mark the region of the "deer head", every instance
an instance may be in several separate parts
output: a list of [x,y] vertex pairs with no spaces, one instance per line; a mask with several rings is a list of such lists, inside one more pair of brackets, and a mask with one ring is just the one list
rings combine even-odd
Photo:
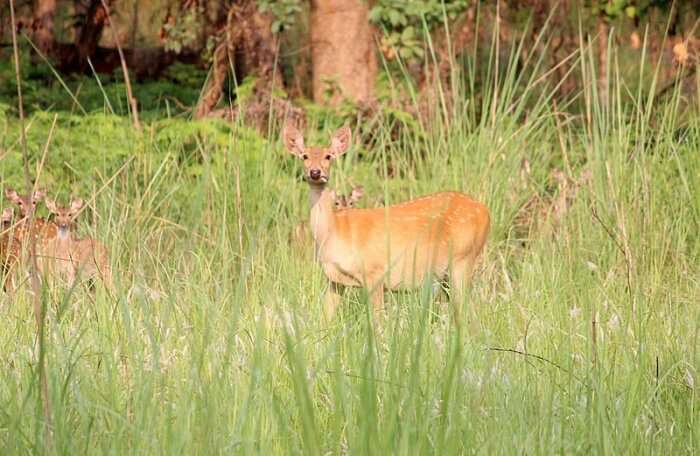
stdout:
[[293,126],[289,125],[284,128],[283,135],[283,141],[288,151],[303,161],[304,165],[304,177],[309,184],[323,186],[328,182],[330,173],[331,162],[338,157],[347,151],[351,140],[351,131],[349,127],[345,126],[337,130],[331,137],[331,144],[327,147],[323,148],[315,147],[305,147],[302,134]]
[[44,190],[39,190],[35,191],[30,195],[20,195],[14,189],[8,188],[5,191],[5,195],[8,200],[18,205],[22,217],[25,218],[33,215],[36,209],[37,203],[41,201],[45,197],[46,193]]
[[357,201],[361,199],[364,193],[363,186],[356,186],[351,191],[350,195],[337,195],[335,201],[335,206],[336,210],[348,209],[353,207]]
[[0,230],[4,231],[5,230],[9,228],[12,224],[12,221],[14,212],[13,208],[9,207],[5,207],[7,208],[4,208],[0,217],[1,226]]
[[72,200],[69,207],[58,206],[54,200],[46,198],[45,203],[50,212],[54,215],[54,222],[58,228],[58,237],[61,239],[65,239],[69,237],[72,224],[84,204],[83,200],[78,198]]

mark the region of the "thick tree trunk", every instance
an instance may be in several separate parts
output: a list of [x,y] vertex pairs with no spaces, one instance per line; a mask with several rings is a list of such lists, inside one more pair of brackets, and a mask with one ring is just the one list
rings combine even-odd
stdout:
[[56,0],[36,0],[34,3],[34,41],[39,50],[45,55],[49,55],[53,51],[54,45],[54,16],[56,8]]
[[101,0],[92,0],[89,5],[86,13],[85,22],[80,30],[76,35],[77,61],[76,63],[79,71],[84,71],[88,66],[87,59],[93,57],[98,47],[107,19],[107,15]]
[[369,102],[374,96],[374,86],[377,70],[373,32],[368,17],[370,2],[365,0],[312,0],[311,5],[310,30],[313,95],[314,101],[336,104],[344,98],[359,102]]

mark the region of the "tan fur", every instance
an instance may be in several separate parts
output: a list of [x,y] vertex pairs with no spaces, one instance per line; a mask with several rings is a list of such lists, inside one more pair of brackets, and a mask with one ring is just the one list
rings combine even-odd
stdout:
[[364,287],[370,292],[377,323],[383,307],[384,289],[414,288],[427,279],[450,277],[455,301],[455,314],[478,258],[486,241],[490,226],[490,213],[484,205],[459,192],[442,192],[383,208],[334,210],[335,193],[325,187],[328,181],[331,161],[346,151],[350,142],[350,130],[345,126],[335,133],[328,148],[305,148],[302,136],[295,128],[287,127],[283,133],[283,140],[289,151],[304,160],[304,173],[311,190],[311,206],[310,226],[316,244],[318,258],[325,274],[332,284],[325,298],[325,317],[331,318],[340,300],[337,285]]
[[72,285],[77,278],[88,279],[99,278],[108,290],[114,291],[109,255],[105,246],[99,241],[91,238],[83,239],[76,239],[71,230],[74,221],[83,205],[83,201],[79,199],[72,200],[70,207],[59,207],[52,199],[46,199],[46,205],[54,216],[54,221],[60,231],[50,247],[50,256],[52,260],[51,270],[59,276],[64,278]]
[[15,279],[13,276],[26,268],[22,265],[26,265],[29,257],[29,242],[32,237],[35,243],[37,265],[40,271],[44,270],[47,266],[46,259],[49,255],[47,251],[57,234],[57,226],[41,217],[35,217],[36,208],[38,204],[45,197],[46,191],[38,190],[29,195],[21,195],[11,188],[7,188],[4,193],[7,199],[17,205],[20,211],[20,218],[11,228],[10,232],[13,242],[9,245],[16,246],[16,255],[8,268],[5,285],[9,292],[13,292]]
[[[308,222],[304,221],[300,221],[294,228],[290,235],[290,242],[293,246],[298,247],[304,251],[307,251],[307,247],[312,239]],[[362,197],[364,193],[363,187],[361,186],[354,187],[349,195],[337,195],[334,202],[334,206],[335,210],[339,210],[352,208]]]
[[0,281],[5,292],[12,294],[15,288],[14,278],[16,266],[21,254],[21,244],[14,235],[13,224],[13,212],[12,208],[7,207],[3,209],[0,219]]

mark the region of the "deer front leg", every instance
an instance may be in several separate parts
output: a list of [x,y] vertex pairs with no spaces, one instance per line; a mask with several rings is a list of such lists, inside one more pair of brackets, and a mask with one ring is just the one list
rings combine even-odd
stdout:
[[[475,263],[475,258],[468,257],[453,264],[451,269],[450,298],[453,309],[454,322],[457,326],[461,325],[462,316],[461,315],[461,307],[466,303],[464,303],[473,272]],[[467,304],[468,316],[470,323],[470,327],[476,331],[476,314],[475,310],[472,306]]]
[[370,282],[374,284],[368,288],[369,298],[372,305],[373,315],[373,320],[376,331],[381,328],[384,309],[384,283],[380,280],[378,281]]
[[324,296],[324,314],[326,322],[330,322],[337,308],[341,301],[342,297],[343,286],[333,282],[330,282],[327,290]]

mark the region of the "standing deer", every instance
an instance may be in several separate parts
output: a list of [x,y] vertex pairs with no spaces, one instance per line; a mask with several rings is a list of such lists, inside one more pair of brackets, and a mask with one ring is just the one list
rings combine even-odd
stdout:
[[15,228],[15,236],[21,241],[26,241],[30,232],[29,220],[32,218],[31,232],[37,241],[37,247],[38,249],[56,236],[57,230],[56,225],[39,217],[34,217],[36,209],[38,203],[43,200],[46,194],[45,190],[39,190],[35,191],[30,195],[21,195],[11,188],[5,189],[5,195],[8,200],[16,204],[20,210],[20,214],[22,218]]
[[324,312],[327,319],[332,317],[341,299],[341,286],[363,287],[368,290],[373,307],[375,324],[379,324],[384,302],[384,289],[414,288],[428,278],[451,279],[455,320],[459,321],[459,305],[472,274],[476,261],[484,246],[490,227],[489,211],[485,206],[462,193],[454,192],[442,192],[382,208],[334,210],[335,193],[326,187],[332,162],[348,149],[352,134],[348,127],[342,127],[333,134],[329,148],[306,147],[301,132],[288,125],[283,132],[283,141],[289,152],[303,160],[305,177],[310,189],[310,226],[317,250],[317,256],[324,272],[331,284],[324,298]]
[[22,195],[10,188],[5,189],[5,195],[8,200],[14,203],[19,207],[21,219],[15,225],[12,231],[14,238],[19,245],[20,252],[25,253],[18,255],[18,260],[22,261],[26,256],[29,245],[29,241],[33,238],[35,245],[35,250],[37,265],[40,271],[45,269],[47,265],[46,256],[46,251],[49,247],[57,234],[57,229],[56,225],[40,217],[35,217],[36,208],[39,202],[43,200],[46,194],[45,190],[39,190],[35,191],[29,195]]
[[54,200],[46,199],[45,203],[50,212],[54,215],[54,221],[58,228],[58,234],[51,246],[51,255],[53,262],[53,269],[58,275],[67,279],[69,283],[73,284],[77,277],[81,276],[88,279],[100,278],[107,289],[112,292],[114,291],[111,269],[107,249],[100,241],[91,238],[83,239],[75,239],[71,230],[74,221],[84,204],[82,199],[73,199],[68,208],[58,206]]
[[0,217],[0,278],[2,281],[2,288],[11,295],[14,290],[13,276],[14,272],[14,268],[20,256],[20,244],[15,237],[12,225],[13,217],[13,209],[9,207],[4,208]]

